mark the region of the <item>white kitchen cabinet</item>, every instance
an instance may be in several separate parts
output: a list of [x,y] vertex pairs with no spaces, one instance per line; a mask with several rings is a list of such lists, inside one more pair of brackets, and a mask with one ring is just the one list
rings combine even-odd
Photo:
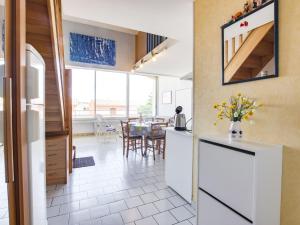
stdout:
[[193,150],[193,138],[191,133],[184,131],[177,131],[172,128],[167,128],[166,133],[166,146],[165,169],[165,174],[166,184],[178,193],[182,197],[191,204],[192,198],[192,188]]

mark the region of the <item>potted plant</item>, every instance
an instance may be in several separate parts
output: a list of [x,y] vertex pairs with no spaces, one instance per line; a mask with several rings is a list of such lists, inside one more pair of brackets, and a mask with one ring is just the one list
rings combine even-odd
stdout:
[[[231,96],[229,100],[229,103],[225,102],[221,104],[215,104],[214,107],[218,112],[217,117],[218,120],[222,120],[227,117],[230,121],[229,135],[233,138],[241,138],[243,133],[241,129],[241,123],[243,120],[248,121],[252,118],[256,109],[262,106],[262,104],[258,104],[255,100],[245,96],[239,93],[235,96]],[[215,125],[217,125],[217,122],[215,122]]]

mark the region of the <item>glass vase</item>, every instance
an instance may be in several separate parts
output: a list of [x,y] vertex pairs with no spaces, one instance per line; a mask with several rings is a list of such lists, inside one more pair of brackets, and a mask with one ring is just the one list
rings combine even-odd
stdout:
[[229,129],[229,137],[233,139],[241,139],[243,135],[243,132],[241,128],[241,121],[231,121]]

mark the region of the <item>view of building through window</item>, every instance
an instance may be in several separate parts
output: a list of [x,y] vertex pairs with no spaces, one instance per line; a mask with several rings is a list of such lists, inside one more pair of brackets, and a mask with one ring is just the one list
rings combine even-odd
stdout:
[[98,114],[104,117],[122,117],[131,116],[137,116],[150,117],[155,115],[156,103],[156,80],[154,77],[150,77],[117,72],[110,72],[97,70],[77,69],[73,69],[72,72],[73,118],[93,118]]
[[96,74],[96,114],[99,114],[103,116],[116,117],[126,117],[127,106],[126,108],[127,102],[126,96],[127,88],[127,74],[121,73],[109,72],[97,71]]

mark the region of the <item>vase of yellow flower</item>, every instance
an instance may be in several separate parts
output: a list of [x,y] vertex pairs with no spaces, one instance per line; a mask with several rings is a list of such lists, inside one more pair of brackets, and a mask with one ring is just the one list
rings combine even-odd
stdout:
[[[224,120],[222,119],[227,118],[230,120],[229,135],[232,138],[242,138],[243,134],[243,132],[241,128],[241,123],[243,120],[248,121],[252,118],[256,109],[262,106],[262,104],[258,105],[255,100],[247,97],[239,93],[235,96],[231,96],[229,102],[230,103],[224,102],[221,104],[215,104],[214,107],[218,112],[217,116],[218,120]],[[215,121],[215,125],[217,124]]]

